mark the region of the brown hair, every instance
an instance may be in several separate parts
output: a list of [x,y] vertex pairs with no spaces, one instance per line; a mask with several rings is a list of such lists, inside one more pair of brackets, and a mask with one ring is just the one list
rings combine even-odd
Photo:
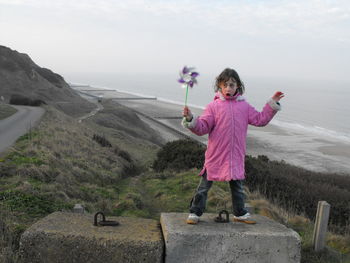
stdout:
[[237,92],[241,94],[241,95],[244,93],[245,89],[244,85],[240,78],[238,74],[234,69],[226,68],[225,71],[224,69],[216,79],[216,80],[214,89],[216,93],[220,88],[219,85],[223,82],[227,82],[228,80],[232,78],[233,79],[237,82],[237,87],[238,85]]

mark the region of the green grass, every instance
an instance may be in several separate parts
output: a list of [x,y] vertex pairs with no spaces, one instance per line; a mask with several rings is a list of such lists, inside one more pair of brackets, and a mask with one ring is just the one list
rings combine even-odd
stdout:
[[36,156],[30,157],[25,155],[25,154],[18,152],[12,152],[6,156],[6,160],[11,163],[15,165],[20,165],[29,164],[40,165],[45,164],[45,161],[40,159],[39,157],[34,157]]
[[0,104],[0,120],[4,119],[12,115],[17,112],[17,108],[16,110],[15,108],[8,105]]
[[[7,226],[22,226],[21,231],[39,219],[52,212],[62,210],[70,210],[75,203],[82,203],[89,212],[93,213],[101,210],[111,215],[115,209],[115,205],[119,202],[123,191],[123,184],[128,184],[129,177],[136,175],[140,167],[151,161],[159,147],[147,141],[130,137],[113,129],[99,125],[91,121],[81,123],[51,107],[47,106],[46,111],[39,126],[19,138],[13,148],[0,158],[0,220]],[[110,142],[119,149],[116,153],[113,148],[102,147],[92,139],[94,133],[103,134]],[[148,213],[137,208],[137,197],[129,195],[129,200],[136,209],[132,211],[127,209],[122,211],[124,214],[149,217]],[[6,227],[4,235],[18,239],[16,227]],[[143,159],[144,153],[148,157]]]
[[25,134],[21,136],[17,139],[17,142],[25,142],[23,143],[27,142],[27,143],[31,140],[40,135],[39,134],[37,131],[30,131],[30,132]]
[[54,200],[49,197],[42,194],[32,194],[24,193],[20,191],[16,190],[9,190],[0,192],[0,200],[3,208],[13,213],[17,216],[28,217],[36,218],[41,217],[58,210],[67,209],[72,209],[72,204],[62,202]]
[[41,190],[40,189],[43,184],[43,182],[35,178],[30,178],[29,177],[28,182],[32,185],[33,189],[37,190]]
[[[132,215],[152,218],[158,220],[161,212],[188,212],[189,204],[193,196],[195,190],[200,180],[198,168],[191,170],[177,173],[173,171],[166,171],[158,173],[150,171],[133,178],[129,178],[123,181],[117,186],[121,189],[118,202],[114,206],[111,212],[115,215],[122,216]],[[213,186],[213,191],[209,191],[208,200],[207,212],[212,212],[216,213],[223,208],[230,209],[231,207],[230,194],[228,190],[228,183],[216,182]]]
[[115,188],[111,187],[99,187],[95,185],[91,185],[89,184],[87,185],[81,185],[79,188],[81,191],[87,195],[94,196],[97,200],[99,196],[100,197],[104,199],[115,200],[118,198],[118,193]]

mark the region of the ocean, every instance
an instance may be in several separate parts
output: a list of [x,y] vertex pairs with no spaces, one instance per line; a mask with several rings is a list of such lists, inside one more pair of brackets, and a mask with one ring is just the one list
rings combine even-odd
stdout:
[[[313,80],[273,79],[258,77],[240,76],[245,84],[246,91],[244,95],[247,101],[260,111],[268,99],[277,91],[283,91],[286,97],[281,100],[282,107],[282,111],[277,114],[271,123],[285,130],[292,130],[300,133],[313,135],[322,138],[333,139],[341,142],[350,143],[350,93],[349,84],[340,82]],[[135,75],[100,73],[81,74],[65,74],[64,76],[67,82],[86,84],[97,88],[108,89],[113,89],[130,93],[148,96],[153,96],[160,100],[172,102],[173,103],[184,104],[185,96],[185,91],[177,81],[178,77],[177,72],[172,75],[158,74],[141,74]],[[194,88],[189,90],[188,99],[189,106],[203,108],[214,98],[214,85],[215,75],[210,76],[208,75],[204,76],[200,75],[198,78],[198,84]]]

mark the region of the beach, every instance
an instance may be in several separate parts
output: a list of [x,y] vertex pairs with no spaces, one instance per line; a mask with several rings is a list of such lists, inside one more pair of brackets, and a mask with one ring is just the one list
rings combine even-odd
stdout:
[[[257,127],[249,126],[247,140],[247,154],[252,156],[265,155],[272,160],[283,160],[287,163],[305,168],[312,171],[334,173],[338,173],[350,175],[350,143],[342,142],[326,136],[307,134],[297,130],[282,128],[273,124],[269,124],[264,127]],[[73,88],[80,92],[84,96],[97,101],[99,96],[103,96],[103,99],[110,99],[135,111],[142,120],[159,132],[165,141],[170,141],[182,138],[192,138],[202,143],[206,144],[207,140],[207,136],[200,137],[193,134],[181,126],[181,116],[183,105],[168,102],[160,100],[155,97],[140,96],[123,92],[116,90],[98,89],[88,86],[74,86]],[[199,116],[204,109],[191,107],[192,112],[196,115]]]

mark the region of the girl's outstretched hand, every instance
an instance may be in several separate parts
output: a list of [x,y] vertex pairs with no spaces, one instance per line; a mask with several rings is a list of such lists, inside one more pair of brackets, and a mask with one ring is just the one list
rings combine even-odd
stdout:
[[280,91],[277,91],[272,97],[273,100],[277,102],[284,97],[284,93]]
[[193,117],[193,116],[190,110],[186,105],[183,110],[183,115],[186,119],[187,121],[191,121]]

